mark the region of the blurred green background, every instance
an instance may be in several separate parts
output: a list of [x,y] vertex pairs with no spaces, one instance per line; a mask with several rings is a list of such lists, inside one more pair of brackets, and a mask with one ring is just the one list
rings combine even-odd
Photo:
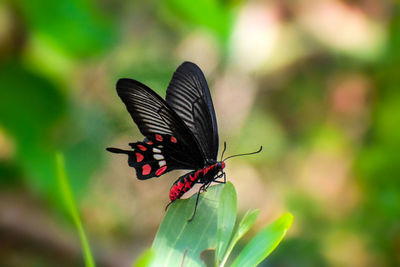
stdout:
[[55,176],[55,151],[65,154],[67,171],[98,266],[127,266],[150,245],[163,216],[170,186],[180,172],[173,172],[159,179],[138,181],[123,157],[105,152],[107,146],[127,147],[128,143],[142,138],[115,92],[115,84],[119,77],[134,78],[148,85],[163,96],[174,69],[185,60],[196,62],[203,70],[211,88],[219,124],[221,142],[227,140],[229,154],[251,151],[263,144],[264,152],[256,156],[234,159],[227,163],[227,177],[237,187],[240,212],[253,208],[261,208],[258,230],[286,211],[294,213],[294,223],[287,237],[262,266],[400,266],[400,24],[399,5],[394,1],[328,1],[234,1],[200,0],[193,2],[181,0],[154,1],[68,0],[51,1],[5,0],[0,5],[0,266],[83,266],[82,251],[75,229],[63,207]]

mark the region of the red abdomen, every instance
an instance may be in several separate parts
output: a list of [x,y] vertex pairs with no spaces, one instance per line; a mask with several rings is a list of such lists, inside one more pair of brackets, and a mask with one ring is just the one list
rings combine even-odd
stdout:
[[180,198],[184,193],[188,191],[193,187],[195,183],[199,181],[203,181],[205,176],[210,176],[210,179],[213,179],[215,175],[219,170],[218,169],[217,162],[216,164],[210,165],[204,168],[184,175],[177,180],[173,185],[170,190],[169,196],[171,201],[172,202]]

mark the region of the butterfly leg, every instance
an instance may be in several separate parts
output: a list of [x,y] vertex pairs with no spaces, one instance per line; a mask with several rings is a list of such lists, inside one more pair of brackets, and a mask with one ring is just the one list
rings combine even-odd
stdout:
[[187,221],[190,222],[193,220],[193,219],[196,213],[197,208],[200,194],[203,189],[204,191],[205,187],[209,184],[203,184],[199,189],[197,195],[195,206],[194,211],[192,217]]
[[207,192],[207,190],[210,184],[210,182],[206,184],[205,183],[205,182],[204,182],[199,181],[195,183],[198,184],[202,184],[203,185],[200,189],[199,191],[202,190],[202,192]]
[[[226,182],[226,175],[224,171],[223,173],[222,173],[216,177],[215,178],[213,181],[213,182],[221,184],[225,184]],[[217,181],[217,179],[222,178],[220,177],[224,177],[224,181]]]
[[213,182],[223,184],[224,182],[214,180],[217,179],[218,179],[222,177],[222,174],[216,177],[215,178],[213,181],[209,182],[206,186],[203,191],[205,191],[206,192],[208,188],[211,184]]
[[172,201],[166,205],[165,210],[166,212],[168,208],[168,207],[176,200]]

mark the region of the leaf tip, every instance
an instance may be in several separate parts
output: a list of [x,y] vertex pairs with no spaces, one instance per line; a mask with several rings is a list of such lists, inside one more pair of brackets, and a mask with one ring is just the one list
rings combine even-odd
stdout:
[[287,212],[283,214],[278,220],[279,222],[283,224],[284,228],[289,229],[291,226],[293,222],[293,218],[294,218],[292,214],[289,212]]

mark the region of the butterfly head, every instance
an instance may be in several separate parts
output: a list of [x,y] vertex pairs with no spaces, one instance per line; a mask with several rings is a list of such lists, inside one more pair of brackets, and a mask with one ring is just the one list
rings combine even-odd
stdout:
[[218,162],[217,163],[217,168],[221,170],[225,168],[225,162],[224,161],[220,161]]

